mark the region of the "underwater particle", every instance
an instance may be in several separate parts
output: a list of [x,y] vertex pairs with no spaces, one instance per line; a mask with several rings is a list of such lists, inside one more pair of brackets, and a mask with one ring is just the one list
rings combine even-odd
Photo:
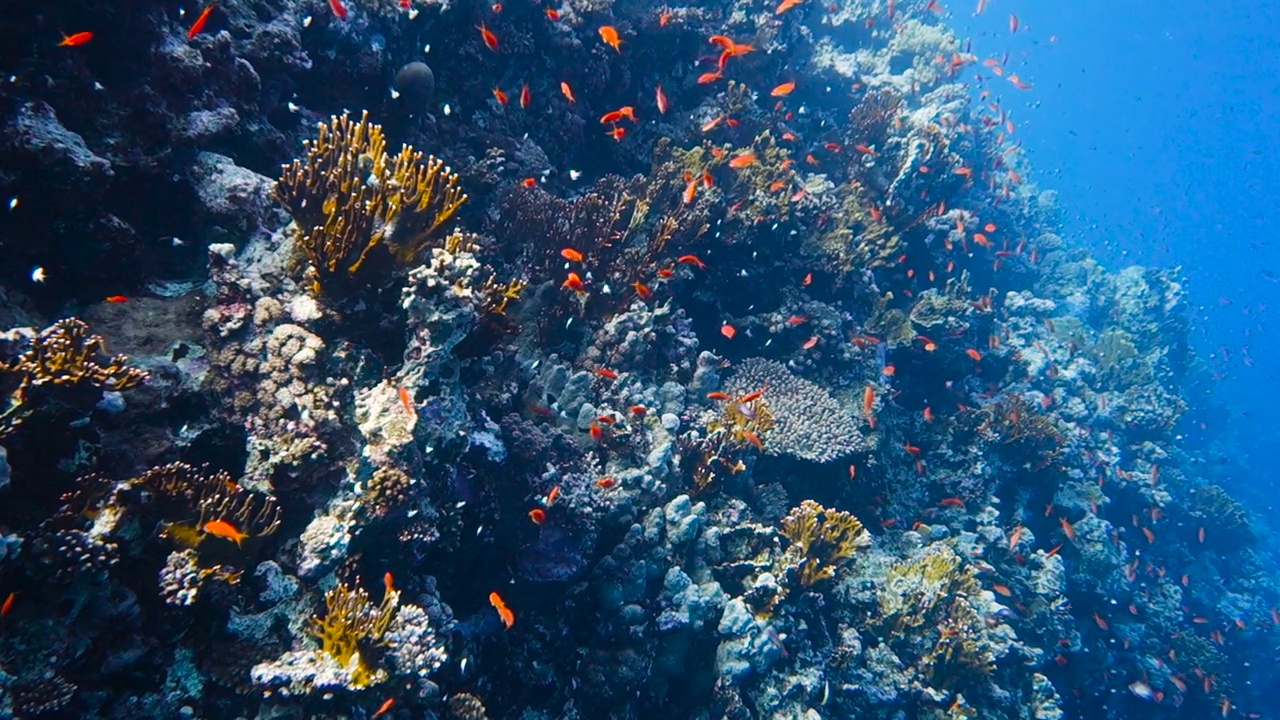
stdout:
[[406,102],[412,105],[422,105],[429,104],[434,97],[435,85],[434,74],[431,68],[426,63],[419,61],[414,61],[404,65],[396,74],[394,84],[395,89]]

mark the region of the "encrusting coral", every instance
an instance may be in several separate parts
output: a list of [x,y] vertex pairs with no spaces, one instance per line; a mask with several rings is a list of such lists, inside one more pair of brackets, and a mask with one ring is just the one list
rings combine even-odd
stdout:
[[356,275],[374,249],[385,242],[399,263],[410,263],[468,198],[457,185],[458,177],[439,158],[427,157],[407,144],[393,157],[388,155],[381,125],[370,123],[366,111],[357,123],[345,114],[319,124],[316,140],[306,142],[306,156],[285,167],[275,189],[276,196],[287,208],[299,226],[297,245],[310,261],[306,276],[312,293],[319,294],[334,280]]

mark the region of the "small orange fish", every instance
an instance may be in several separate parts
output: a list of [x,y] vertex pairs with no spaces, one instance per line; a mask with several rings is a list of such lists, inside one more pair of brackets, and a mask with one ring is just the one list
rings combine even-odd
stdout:
[[524,83],[521,90],[520,97],[520,107],[527,110],[531,103],[531,94],[528,84]]
[[689,181],[685,189],[682,194],[682,202],[685,204],[689,204],[694,200],[699,183],[699,180],[695,178]]
[[537,179],[533,177],[527,177],[522,180],[520,184],[524,187],[529,188],[535,187],[537,183]]
[[399,398],[405,410],[412,418],[416,419],[416,409],[412,393],[405,387],[399,387],[398,392]]
[[892,377],[896,375],[896,367],[891,364],[887,364],[882,370],[882,374],[887,377]]
[[705,269],[707,268],[706,264],[699,259],[697,255],[687,254],[676,259],[677,264],[684,263],[690,263],[701,269]]
[[647,414],[648,408],[641,404],[637,404],[630,407],[629,410],[631,414],[637,417],[643,417]]
[[1011,14],[1009,22],[1010,32],[1015,34],[1019,28],[1020,23],[1017,14]]
[[394,581],[394,575],[389,571],[384,574],[384,586],[387,593],[395,592]]
[[619,376],[617,372],[611,369],[603,367],[599,367],[594,372],[596,374],[609,380],[616,380]]
[[1018,525],[1011,534],[1008,545],[1009,550],[1011,551],[1016,548],[1020,541],[1024,531],[1024,527],[1022,525]]
[[604,430],[598,423],[594,422],[589,425],[589,434],[593,441],[600,442],[604,436]]
[[720,329],[721,334],[727,339],[732,340],[736,334],[737,331],[735,327],[727,323],[723,323]]
[[499,42],[497,36],[484,25],[482,24],[476,27],[480,32],[484,43],[491,51],[498,52],[499,46]]
[[1144,527],[1142,529],[1144,535],[1149,543],[1153,544],[1155,541],[1155,536],[1153,532],[1150,528]]
[[991,588],[998,594],[1005,597],[1011,597],[1012,593],[1010,589],[1006,586],[995,582]]
[[1099,628],[1105,631],[1109,630],[1109,624],[1099,613],[1095,611],[1093,615],[1095,622]]
[[762,441],[755,433],[749,430],[745,430],[743,433],[743,437],[753,446],[759,451],[764,452],[764,447]]
[[75,33],[71,35],[64,35],[62,40],[58,44],[59,47],[72,47],[81,46],[91,41],[94,35],[89,31],[84,31]]
[[207,534],[233,541],[239,546],[249,535],[245,533],[228,521],[221,519],[216,519],[205,523],[202,529]]
[[668,110],[670,106],[669,100],[664,92],[660,83],[656,87],[656,104],[661,114],[665,114]]
[[509,629],[514,625],[515,620],[515,616],[498,592],[494,591],[489,594],[489,601],[496,611],[506,628]]
[[820,339],[818,336],[812,336],[804,342],[801,349],[807,350],[811,349],[817,345]]
[[863,412],[864,416],[870,416],[874,408],[875,398],[875,390],[872,385],[868,385],[864,391],[863,406]]
[[756,163],[757,158],[753,150],[748,150],[733,157],[728,164],[730,168],[739,169],[747,167]]
[[546,503],[547,507],[553,506],[561,494],[561,487],[556,484],[549,492],[546,498]]
[[1060,551],[1063,546],[1062,544],[1058,544],[1050,550],[1046,552],[1046,557],[1051,557],[1055,555]]
[[558,21],[560,18],[560,14],[556,9],[550,8],[546,8],[545,13],[547,18],[552,21]]
[[700,75],[697,79],[697,84],[706,84],[714,82],[722,78],[723,74],[718,71],[713,72],[706,72]]
[[596,481],[595,486],[601,489],[609,489],[615,487],[617,483],[616,479],[610,476],[605,476]]
[[560,251],[560,255],[567,260],[574,262],[582,262],[584,259],[584,255],[575,249],[567,247]]
[[604,134],[611,136],[616,141],[621,142],[626,133],[626,128],[618,126],[613,128]]
[[812,283],[813,277],[812,273],[807,273],[803,279],[801,284],[805,287],[809,286]]
[[719,401],[725,401],[731,399],[730,395],[726,393],[718,391],[707,392],[706,398],[710,400]]
[[216,2],[206,7],[189,29],[188,34],[188,39],[192,40],[203,30],[213,11],[217,6]]
[[790,94],[794,91],[796,84],[793,80],[785,83],[780,84],[773,88],[770,94],[773,97],[784,97]]
[[1077,536],[1073,524],[1065,518],[1060,518],[1060,524],[1068,540],[1074,541]]
[[567,278],[562,285],[562,289],[568,289],[580,294],[585,294],[585,285],[582,279],[576,273],[570,272]]
[[775,9],[775,15],[780,15],[797,6],[805,0],[783,0]]
[[934,415],[930,407],[926,406],[923,410],[923,417],[926,422],[933,422],[935,419]]
[[508,97],[506,93],[499,88],[493,88],[492,93],[494,97],[500,104],[505,106],[508,102]]
[[945,498],[939,502],[939,506],[946,508],[965,508],[965,503],[960,497],[950,497],[949,498]]
[[387,713],[395,703],[395,698],[388,698],[383,702],[375,713],[370,717],[377,718]]
[[105,302],[110,303],[123,303],[128,301],[128,297],[121,295],[113,295],[105,298]]
[[672,13],[668,11],[663,11],[659,18],[659,27],[666,27],[669,23],[672,17]]
[[18,594],[15,590],[9,594],[2,605],[0,605],[0,618],[6,617],[11,613],[16,601]]
[[614,48],[616,52],[621,53],[620,46],[623,42],[620,37],[617,30],[612,26],[606,25],[599,28],[599,34],[603,42]]
[[980,362],[982,358],[981,352],[974,348],[970,348],[965,351],[967,356],[974,360],[976,362]]
[[567,82],[562,81],[560,84],[561,91],[565,98],[571,103],[577,102],[571,88]]
[[540,508],[533,508],[527,513],[531,521],[540,526],[546,521],[546,514],[544,510]]
[[652,290],[646,285],[640,281],[637,280],[631,284],[636,291],[638,296],[643,299],[648,299],[652,297]]

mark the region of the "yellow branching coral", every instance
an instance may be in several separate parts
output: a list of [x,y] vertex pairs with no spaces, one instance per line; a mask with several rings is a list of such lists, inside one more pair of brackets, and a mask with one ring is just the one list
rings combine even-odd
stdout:
[[385,678],[385,672],[375,665],[375,655],[398,611],[399,593],[388,581],[382,603],[375,607],[364,588],[339,585],[326,594],[326,612],[324,616],[313,618],[310,622],[309,632],[321,642],[322,650],[345,668],[350,668],[355,663],[352,676],[353,686],[360,688],[375,684]]
[[[183,518],[168,527],[167,534],[181,543],[194,546],[208,536],[200,532],[208,523],[219,521],[229,524],[246,538],[264,537],[273,534],[279,527],[281,511],[274,496],[248,490],[237,484],[229,474],[223,471],[211,472],[179,462],[153,468],[132,481],[158,495],[167,505],[161,511]],[[192,515],[196,518],[192,526]]]
[[457,185],[458,179],[439,158],[425,156],[407,144],[394,157],[387,155],[385,138],[380,125],[370,123],[366,111],[357,123],[344,114],[319,125],[317,139],[307,142],[305,156],[284,167],[282,176],[275,186],[275,196],[285,205],[299,226],[298,245],[310,263],[307,273],[313,293],[318,294],[329,280],[356,275],[374,248],[384,243],[401,263],[411,262],[468,198]]
[[119,391],[137,386],[148,377],[148,372],[128,365],[128,359],[125,355],[106,356],[102,337],[91,334],[87,324],[76,318],[67,318],[59,321],[32,338],[26,350],[9,363],[0,363],[0,371],[16,379],[16,384],[10,393],[8,405],[0,414],[0,436],[7,434],[30,412],[29,401],[34,390],[50,386],[71,386],[85,384],[105,390]]
[[792,542],[782,557],[782,565],[795,568],[801,587],[808,587],[827,579],[833,578],[838,567],[854,556],[857,551],[870,546],[871,536],[857,518],[847,512],[825,508],[811,500],[805,500],[782,520],[782,534]]

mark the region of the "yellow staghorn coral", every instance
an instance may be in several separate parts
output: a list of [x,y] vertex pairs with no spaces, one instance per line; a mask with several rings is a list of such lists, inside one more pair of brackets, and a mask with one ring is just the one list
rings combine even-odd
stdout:
[[386,673],[375,666],[373,656],[380,645],[398,611],[399,593],[388,582],[382,603],[375,607],[364,588],[339,585],[326,594],[326,614],[310,621],[310,633],[320,640],[323,651],[344,667],[350,667],[352,662],[356,663],[352,677],[353,685],[358,688],[367,687],[381,681]]
[[305,156],[284,167],[274,195],[286,206],[300,229],[297,244],[309,261],[307,276],[314,295],[323,291],[327,282],[356,275],[374,248],[385,242],[398,262],[410,263],[468,198],[457,185],[459,177],[447,168],[443,160],[425,155],[406,144],[395,157],[388,156],[381,126],[369,122],[367,110],[357,123],[345,114],[319,124],[317,138],[307,142]]
[[32,338],[24,352],[8,363],[0,363],[0,372],[16,377],[16,384],[10,393],[8,405],[0,414],[0,438],[12,431],[30,411],[29,402],[33,391],[45,387],[87,384],[105,390],[118,391],[136,387],[150,376],[146,371],[128,365],[128,359],[125,355],[106,356],[101,336],[92,335],[87,324],[77,318],[66,318],[55,323]]
[[782,534],[792,542],[779,564],[796,569],[801,587],[808,587],[827,579],[833,578],[838,567],[854,556],[857,551],[870,546],[871,536],[857,518],[847,512],[825,508],[811,500],[805,500],[782,520]]

